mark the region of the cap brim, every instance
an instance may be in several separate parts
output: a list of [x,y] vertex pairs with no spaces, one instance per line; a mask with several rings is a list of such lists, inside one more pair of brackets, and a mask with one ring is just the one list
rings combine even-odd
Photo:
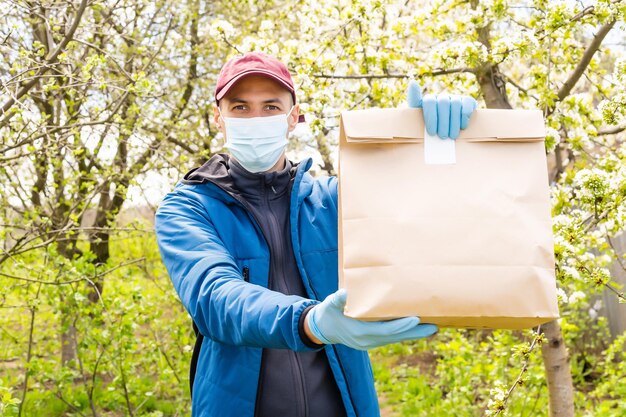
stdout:
[[252,70],[245,71],[239,74],[234,77],[217,93],[215,97],[217,101],[221,100],[233,86],[236,83],[243,78],[252,75],[261,75],[266,76],[274,80],[283,86],[292,94],[294,94],[294,90],[292,86],[283,81],[280,77],[275,74],[271,72],[260,69],[250,69]]

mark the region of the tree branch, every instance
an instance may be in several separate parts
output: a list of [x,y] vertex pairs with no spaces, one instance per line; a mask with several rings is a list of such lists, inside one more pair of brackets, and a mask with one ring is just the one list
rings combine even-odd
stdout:
[[525,351],[523,355],[525,360],[517,378],[508,390],[506,394],[501,403],[501,407],[498,407],[497,411],[493,416],[497,416],[505,410],[507,401],[508,401],[516,387],[523,385],[524,381],[524,376],[528,369],[530,361],[530,356],[537,344],[542,342],[541,329],[541,325],[539,325],[535,331],[535,335],[527,351]]
[[197,47],[199,43],[198,28],[198,21],[199,5],[198,1],[191,1],[190,4],[191,14],[191,18],[189,31],[190,39],[189,45],[190,49],[190,58],[189,65],[185,87],[181,100],[176,111],[173,116],[173,119],[176,120],[180,117],[187,105],[194,89],[193,81],[197,78],[197,70],[198,52]]
[[[50,126],[48,130],[33,136],[26,137],[22,140],[3,149],[0,149],[0,155],[18,147],[32,143],[37,140],[50,134],[53,134],[60,131],[80,128],[89,126],[106,125],[105,131],[102,134],[107,133],[111,122],[122,106],[128,93],[126,90],[118,102],[105,119],[73,124],[66,123],[63,125]],[[97,155],[102,144],[102,139],[92,153],[86,146],[82,147],[85,151],[90,162],[88,170],[95,166],[100,169],[103,167],[96,160],[95,155]]]
[[4,118],[0,122],[0,127],[6,125],[12,116],[13,113],[6,114],[7,111],[23,96],[34,86],[43,74],[49,70],[51,65],[55,63],[57,58],[72,39],[74,34],[78,27],[88,3],[88,0],[82,0],[78,9],[72,25],[67,33],[54,51],[45,59],[45,63],[39,69],[33,79],[26,84],[12,97],[4,104],[0,110],[0,114],[4,114]]
[[626,130],[626,125],[622,125],[620,126],[609,127],[602,129],[598,130],[597,135],[600,136],[616,134]]
[[145,261],[145,257],[141,257],[127,262],[123,262],[98,274],[91,277],[91,279],[86,277],[63,281],[50,281],[38,279],[19,276],[14,275],[5,273],[0,271],[0,276],[16,280],[21,281],[44,284],[49,285],[58,286],[76,283],[86,281],[93,285],[92,279],[97,279],[109,274],[120,268],[138,263]]
[[558,92],[558,101],[561,101],[569,95],[576,84],[587,68],[593,57],[600,47],[604,39],[616,23],[616,19],[614,19],[601,27],[585,51],[577,66],[573,72],[561,87]]
[[[413,75],[405,74],[363,74],[351,75],[329,74],[321,74],[317,74],[311,75],[316,78],[335,79],[394,79],[411,78]],[[457,73],[474,73],[474,70],[470,68],[454,68],[456,69],[442,70],[437,70],[429,72],[423,75],[428,75],[435,76],[452,74]]]
[[512,85],[520,91],[522,92],[528,96],[538,101],[538,99],[535,95],[531,94],[528,90],[520,85],[516,82],[510,77],[505,74],[501,74],[502,76],[506,81],[507,82]]

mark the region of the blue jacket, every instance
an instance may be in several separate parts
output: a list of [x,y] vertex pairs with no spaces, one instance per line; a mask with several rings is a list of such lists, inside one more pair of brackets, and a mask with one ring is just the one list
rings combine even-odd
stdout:
[[[269,253],[266,242],[258,226],[238,199],[210,181],[181,182],[164,199],[156,214],[156,232],[162,258],[183,304],[204,336],[195,377],[192,415],[207,417],[228,416],[253,417],[260,369],[262,348],[284,348],[299,351],[313,350],[302,341],[298,329],[299,319],[304,310],[337,290],[338,277],[337,238],[338,217],[337,206],[337,179],[333,177],[314,178],[307,172],[313,162],[309,158],[298,165],[290,200],[290,219],[293,250],[309,298],[285,295],[268,289]],[[354,350],[342,345],[325,346],[327,356],[349,417],[379,417],[379,410],[368,353]],[[249,272],[244,280],[243,269]]]

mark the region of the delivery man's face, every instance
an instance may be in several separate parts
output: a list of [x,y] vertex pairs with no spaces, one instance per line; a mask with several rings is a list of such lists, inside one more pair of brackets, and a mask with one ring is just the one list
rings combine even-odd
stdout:
[[[277,82],[267,77],[255,75],[251,75],[242,79],[236,83],[220,101],[220,109],[222,116],[227,117],[247,118],[272,116],[289,113],[293,104],[293,100],[290,92],[283,87]],[[289,127],[290,132],[296,127],[299,116],[299,106],[295,105],[288,119]],[[225,134],[224,126],[217,107],[214,107],[214,120],[220,130]]]

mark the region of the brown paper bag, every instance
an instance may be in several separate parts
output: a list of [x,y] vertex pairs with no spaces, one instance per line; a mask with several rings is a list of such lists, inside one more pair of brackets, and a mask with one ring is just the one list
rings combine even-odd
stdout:
[[492,328],[527,328],[558,318],[548,180],[544,145],[545,131],[541,111],[480,109],[475,112],[468,127],[456,141],[449,140],[454,148],[456,163],[432,164],[432,159],[425,159],[432,148],[427,143],[421,109],[370,109],[344,112],[341,117],[339,167],[339,252],[340,286],[349,292],[345,314],[355,318],[376,320],[416,315],[426,322],[448,327]]

